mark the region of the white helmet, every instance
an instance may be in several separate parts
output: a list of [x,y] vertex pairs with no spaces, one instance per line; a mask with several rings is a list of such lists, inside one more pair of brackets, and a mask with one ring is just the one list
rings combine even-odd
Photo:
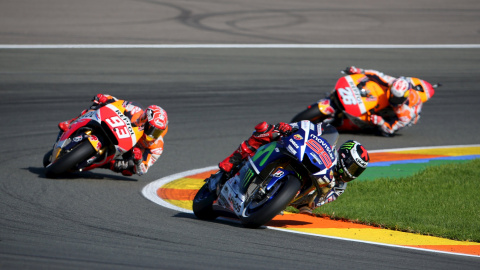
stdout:
[[408,98],[410,91],[411,86],[410,84],[405,78],[401,77],[393,81],[392,85],[390,88],[390,95],[389,102],[393,105],[399,105],[404,103]]

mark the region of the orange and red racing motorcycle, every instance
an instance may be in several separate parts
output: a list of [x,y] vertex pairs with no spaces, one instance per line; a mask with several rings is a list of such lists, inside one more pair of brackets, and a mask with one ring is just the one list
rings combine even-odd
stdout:
[[[341,77],[336,83],[334,88],[326,97],[311,105],[294,117],[290,122],[297,122],[303,120],[309,120],[315,123],[324,122],[328,122],[334,126],[340,131],[371,131],[375,130],[375,126],[369,122],[365,121],[370,115],[374,114],[382,116],[387,122],[396,116],[393,111],[389,106],[388,95],[380,85],[373,81],[363,74],[353,74]],[[433,85],[426,81],[418,78],[410,77],[413,88],[420,96],[422,104],[429,100],[434,94],[436,89],[440,84]]]
[[143,134],[144,131],[133,125],[128,117],[124,115],[125,110],[129,103],[123,100],[119,100],[114,102],[89,111],[72,122],[68,130],[60,133],[58,138],[52,149],[45,154],[43,161],[46,177],[53,178],[68,173],[91,170],[102,166],[117,158],[121,158],[124,155],[128,155],[130,150],[134,147]]

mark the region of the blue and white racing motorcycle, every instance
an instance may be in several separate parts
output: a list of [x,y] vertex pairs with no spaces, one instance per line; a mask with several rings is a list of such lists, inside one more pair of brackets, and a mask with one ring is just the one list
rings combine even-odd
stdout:
[[257,151],[255,155],[240,165],[237,173],[222,184],[221,178],[223,173],[219,172],[206,180],[206,182],[197,193],[193,201],[193,212],[199,219],[208,220],[213,220],[220,216],[228,216],[232,214],[239,218],[244,227],[255,228],[263,225],[272,219],[290,204],[300,200],[333,180],[333,170],[337,160],[335,148],[339,135],[334,126],[323,124],[314,124],[308,120],[292,124],[293,132],[289,135],[261,147]]

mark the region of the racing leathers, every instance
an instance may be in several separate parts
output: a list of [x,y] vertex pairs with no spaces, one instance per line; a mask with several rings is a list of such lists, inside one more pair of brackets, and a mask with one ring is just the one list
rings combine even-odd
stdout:
[[[144,134],[132,149],[123,155],[122,155],[121,159],[115,159],[108,163],[102,166],[115,172],[119,172],[126,176],[131,176],[134,174],[141,175],[145,174],[152,165],[159,159],[163,152],[164,144],[164,137],[168,131],[168,124],[165,130],[156,140],[148,140]],[[117,98],[107,94],[98,94],[92,99],[93,103],[91,107],[81,112],[79,116],[67,121],[61,122],[58,126],[64,133],[69,127],[72,122],[89,111],[98,109],[100,107],[118,100]],[[124,115],[129,118],[133,126],[137,126],[143,129],[144,123],[140,121],[144,112],[142,108],[133,102],[126,101],[124,104],[125,110]]]
[[[394,117],[387,119],[382,118],[382,116],[369,112],[359,117],[360,120],[368,122],[378,127],[383,136],[391,136],[396,132],[402,128],[410,126],[417,123],[420,119],[420,115],[423,104],[420,96],[414,88],[413,90],[413,83],[411,77],[400,77],[408,81],[409,85],[408,96],[405,102],[401,104],[394,104],[390,103],[390,107],[394,113]],[[390,89],[392,85],[397,78],[385,74],[376,70],[368,69],[363,69],[352,66],[346,69],[344,73],[351,74],[363,74],[367,76],[369,80],[373,81],[382,87],[387,94],[387,96],[390,96]]]

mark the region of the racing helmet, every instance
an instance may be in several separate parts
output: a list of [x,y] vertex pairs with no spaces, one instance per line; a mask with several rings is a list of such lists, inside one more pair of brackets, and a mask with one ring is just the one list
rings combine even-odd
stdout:
[[335,174],[336,179],[345,182],[349,182],[353,180],[359,176],[366,168],[368,164],[369,160],[369,156],[367,151],[358,141],[349,140],[342,144],[338,151],[338,155],[339,155],[337,164]]
[[168,123],[168,117],[166,111],[160,107],[156,105],[149,105],[145,110],[140,118],[142,119],[146,119],[144,126],[144,135],[147,141],[153,141],[159,138],[165,131],[167,127]]
[[408,99],[410,91],[409,91],[411,87],[409,82],[403,77],[401,77],[394,80],[390,88],[390,96],[389,100],[390,104],[395,105],[400,105],[402,104]]

